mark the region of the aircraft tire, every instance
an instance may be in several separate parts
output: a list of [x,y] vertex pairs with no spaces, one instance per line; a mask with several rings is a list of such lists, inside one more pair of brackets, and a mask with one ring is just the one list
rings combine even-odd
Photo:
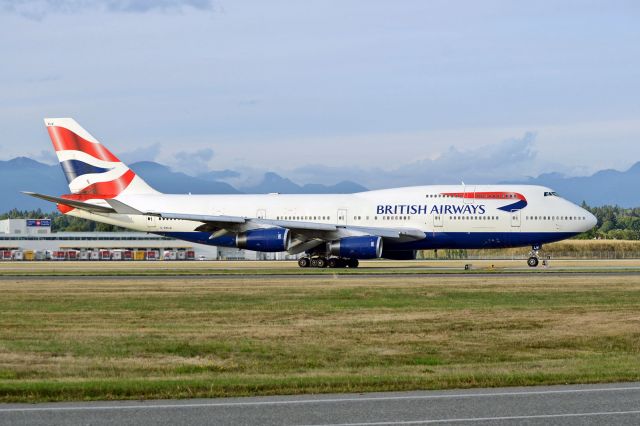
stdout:
[[529,267],[537,267],[539,263],[539,261],[537,257],[533,257],[533,256],[528,258],[527,263]]
[[324,258],[324,257],[320,257],[316,259],[316,267],[321,268],[325,268],[327,265],[327,259]]
[[310,262],[309,258],[305,257],[298,259],[298,263],[299,267],[305,268],[310,266]]
[[347,264],[349,268],[357,268],[359,265],[359,263],[358,259],[352,258],[350,259],[348,259]]
[[329,258],[327,261],[327,266],[330,268],[336,268],[340,267],[340,263],[338,258]]

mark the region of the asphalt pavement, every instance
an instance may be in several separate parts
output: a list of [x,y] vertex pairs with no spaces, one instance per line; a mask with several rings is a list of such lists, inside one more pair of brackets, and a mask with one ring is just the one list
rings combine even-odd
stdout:
[[239,398],[174,400],[56,403],[32,404],[0,404],[0,424],[5,425],[209,425],[367,425],[459,424],[501,425],[521,424],[536,425],[640,425],[640,383],[617,383],[610,384],[505,388],[354,394],[332,394]]

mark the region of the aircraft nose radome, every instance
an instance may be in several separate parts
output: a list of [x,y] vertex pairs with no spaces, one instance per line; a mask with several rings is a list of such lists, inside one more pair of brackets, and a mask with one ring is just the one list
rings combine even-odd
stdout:
[[589,212],[587,212],[587,218],[586,220],[588,228],[587,230],[589,230],[596,226],[597,224],[597,217]]

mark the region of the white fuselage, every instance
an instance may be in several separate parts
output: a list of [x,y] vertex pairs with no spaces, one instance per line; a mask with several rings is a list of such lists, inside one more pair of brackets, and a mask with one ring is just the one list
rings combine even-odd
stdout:
[[[510,247],[558,240],[589,230],[595,225],[596,219],[591,213],[556,195],[549,188],[525,185],[486,185],[468,186],[456,185],[452,186],[421,186],[371,191],[352,194],[300,195],[267,194],[263,195],[180,195],[172,194],[122,195],[117,199],[141,211],[151,213],[156,212],[241,217],[381,228],[413,228],[421,230],[426,234],[450,234],[464,246],[465,235],[484,234],[490,243],[492,234],[518,233],[520,237],[511,239]],[[156,233],[192,233],[199,223],[188,220],[165,219],[153,216],[91,213],[75,209],[70,214],[131,229]],[[507,208],[517,202],[525,202],[512,210]],[[508,198],[505,194],[517,194],[522,199]],[[490,247],[485,241],[481,247]],[[434,247],[431,241],[426,247]],[[503,237],[500,246],[505,245]],[[413,244],[417,249],[423,246]]]

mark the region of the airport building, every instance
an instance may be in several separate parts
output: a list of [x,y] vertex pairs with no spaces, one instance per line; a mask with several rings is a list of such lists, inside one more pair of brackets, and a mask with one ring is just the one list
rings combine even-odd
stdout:
[[0,220],[0,260],[196,260],[200,259],[215,260],[268,260],[290,258],[281,253],[263,253],[233,248],[224,248],[193,243],[143,232],[51,232],[52,220],[44,217],[43,219],[12,219]]

